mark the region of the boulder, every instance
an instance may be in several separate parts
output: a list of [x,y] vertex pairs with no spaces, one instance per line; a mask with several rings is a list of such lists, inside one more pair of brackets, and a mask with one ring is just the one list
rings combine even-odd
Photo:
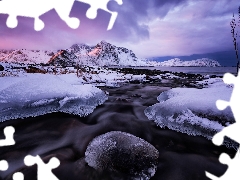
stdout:
[[125,175],[130,179],[134,178],[147,180],[151,178],[155,174],[157,166],[159,154],[158,150],[154,146],[142,139],[131,134],[123,132],[117,131],[112,131],[94,138],[89,144],[86,150],[85,155],[85,160],[88,165],[101,172],[106,171],[117,173],[121,173]]
[[0,63],[0,71],[3,71],[4,69],[4,68]]

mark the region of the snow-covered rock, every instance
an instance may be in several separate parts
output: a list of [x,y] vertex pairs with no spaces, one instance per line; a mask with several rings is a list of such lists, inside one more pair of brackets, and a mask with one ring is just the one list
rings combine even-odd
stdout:
[[73,84],[67,82],[69,81],[65,78],[60,78],[57,76],[45,74],[32,74],[32,75],[16,77],[4,77],[0,78],[0,121],[2,121],[19,118],[23,118],[33,116],[37,116],[53,112],[62,112],[85,116],[93,112],[96,106],[102,104],[107,98],[104,92],[97,88],[89,84],[81,85],[81,83],[77,84],[75,80]]
[[146,66],[147,64],[145,60],[139,59],[136,56],[132,51],[127,49],[127,48],[122,47],[118,47],[109,43],[108,44],[106,41],[102,41],[95,46],[89,46],[85,44],[76,44],[71,47],[68,49],[62,51],[59,56],[55,57],[56,58],[51,59],[50,64],[58,64],[66,66],[67,65],[72,64],[76,65],[77,64],[105,66],[111,66],[115,65],[122,66]]
[[206,58],[199,59],[195,60],[187,61],[183,61],[178,58],[173,58],[175,59],[171,59],[167,61],[157,63],[158,66],[190,66],[207,67],[215,67],[222,66],[215,60],[214,60]]
[[106,170],[114,172],[118,172],[126,174],[129,176],[128,179],[142,179],[147,180],[151,178],[155,173],[157,166],[159,153],[157,149],[153,146],[144,140],[133,135],[128,133],[117,131],[112,131],[94,138],[92,142],[90,142],[86,150],[85,155],[85,160],[88,164],[90,166],[97,170],[101,171]]
[[57,51],[41,50],[32,50],[22,49],[18,49],[16,50],[0,50],[0,62],[17,63],[33,64],[38,63],[47,63],[50,59],[56,52]]
[[199,83],[208,84],[207,88],[200,89],[190,88],[174,88],[168,91],[166,91],[160,94],[157,99],[158,99],[159,103],[149,107],[145,111],[145,115],[151,120],[155,121],[157,125],[163,128],[167,127],[170,129],[191,135],[195,136],[200,135],[205,137],[211,139],[213,135],[223,129],[225,126],[234,122],[234,119],[230,109],[230,107],[223,111],[219,111],[216,106],[216,100],[221,99],[228,101],[231,95],[233,87],[227,85],[223,82],[221,78],[215,78],[211,79]]

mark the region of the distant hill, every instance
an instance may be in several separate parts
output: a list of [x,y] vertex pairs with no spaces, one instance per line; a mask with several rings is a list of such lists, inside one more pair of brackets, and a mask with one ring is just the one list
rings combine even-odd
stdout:
[[166,60],[168,61],[158,62],[158,66],[184,66],[184,67],[188,66],[197,67],[195,66],[200,67],[217,67],[221,66],[217,61],[206,58],[199,59],[195,60],[187,61],[183,61],[178,58],[173,58],[175,59]]
[[170,59],[178,58],[185,61],[193,60],[198,59],[207,58],[212,59],[217,61],[223,66],[236,66],[237,62],[236,58],[235,51],[231,50],[232,51],[226,51],[210,53],[202,54],[195,54],[188,56],[172,56],[154,57],[148,59],[156,61],[159,62],[161,62],[166,61]]
[[24,63],[28,64],[35,63],[47,63],[52,56],[56,53],[56,51],[52,51],[46,50],[45,51],[41,50],[33,50],[21,49],[17,49],[15,50],[0,50],[0,62],[18,63]]

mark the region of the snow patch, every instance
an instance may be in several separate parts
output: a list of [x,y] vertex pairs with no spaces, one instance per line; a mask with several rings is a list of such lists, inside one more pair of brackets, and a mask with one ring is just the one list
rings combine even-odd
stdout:
[[0,121],[3,121],[11,119],[22,118],[33,116],[37,116],[53,112],[62,112],[85,116],[89,114],[94,110],[96,106],[103,103],[107,98],[104,92],[90,84],[80,85],[73,85],[59,78],[58,76],[43,74],[32,74],[25,77],[8,77],[0,78]]
[[[160,94],[157,99],[158,99],[159,103],[149,107],[145,110],[145,114],[149,120],[152,120],[156,122],[156,124],[163,128],[167,127],[170,129],[191,135],[200,135],[205,137],[211,139],[213,135],[223,129],[225,124],[233,123],[234,119],[230,108],[223,111],[219,111],[216,106],[216,102],[218,99],[229,100],[232,91],[232,87],[224,84],[220,77],[215,79],[211,79],[204,82],[198,82],[201,83],[205,83],[207,87],[202,89],[188,88],[174,88],[168,91],[166,91]],[[221,123],[221,120],[223,120],[226,123]]]

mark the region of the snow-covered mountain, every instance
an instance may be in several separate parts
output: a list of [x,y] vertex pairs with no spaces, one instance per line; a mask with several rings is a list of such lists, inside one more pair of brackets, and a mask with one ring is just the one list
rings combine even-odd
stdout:
[[32,50],[22,49],[19,49],[15,50],[0,50],[0,62],[17,63],[24,63],[28,64],[37,63],[47,63],[52,56],[56,53],[56,51],[42,50]]
[[137,58],[133,51],[123,47],[118,47],[109,43],[105,41],[102,41],[95,46],[91,46],[84,44],[74,44],[68,49],[49,51],[51,50],[28,50],[24,49],[10,50],[0,50],[0,62],[17,63],[23,63],[27,64],[38,63],[36,64],[43,63],[52,65],[65,66],[86,65],[109,66],[172,66],[206,66],[215,67],[220,65],[217,61],[206,58],[199,59],[190,61],[183,61],[177,58],[162,62],[150,61],[151,60],[141,59]]
[[102,41],[95,46],[89,46],[85,44],[75,44],[68,49],[60,51],[58,55],[53,58],[48,62],[51,64],[61,64],[59,65],[67,66],[77,64],[83,64],[94,65],[105,66],[103,65],[110,66],[114,65],[125,66],[146,66],[147,64],[146,60],[138,59],[134,53],[130,50],[126,48],[122,47],[118,47],[109,43],[108,44],[106,41]]
[[160,66],[190,66],[207,67],[216,67],[221,66],[218,61],[206,58],[199,59],[195,60],[187,61],[180,60],[179,58],[173,58],[175,59],[171,59],[163,62],[158,62],[157,65]]

